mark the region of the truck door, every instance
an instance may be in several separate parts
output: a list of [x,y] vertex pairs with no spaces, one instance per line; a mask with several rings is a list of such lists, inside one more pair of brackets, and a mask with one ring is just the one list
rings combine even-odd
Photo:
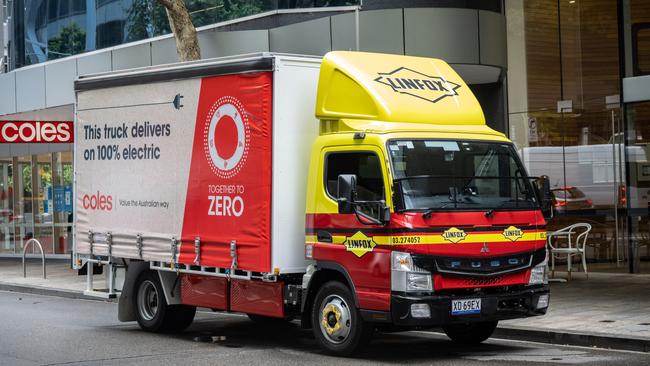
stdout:
[[[387,188],[387,172],[384,156],[381,150],[374,146],[346,146],[324,149],[321,156],[321,167],[319,183],[323,185],[317,194],[321,211],[315,214],[314,228],[319,238],[314,259],[320,262],[326,262],[342,267],[353,285],[361,309],[388,310],[390,306],[390,272],[389,268],[390,252],[378,245],[390,236],[385,226],[362,223],[355,214],[339,214],[337,201],[338,195],[338,176],[342,174],[353,174],[357,176],[357,201],[390,201],[390,192]],[[362,206],[357,207],[367,216],[378,217],[376,206]],[[368,245],[361,247],[354,245],[361,242]]]

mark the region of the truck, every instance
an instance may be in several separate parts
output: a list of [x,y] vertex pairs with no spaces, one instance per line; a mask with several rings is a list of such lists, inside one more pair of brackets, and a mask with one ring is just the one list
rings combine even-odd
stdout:
[[500,320],[544,315],[549,304],[545,220],[551,209],[548,180],[529,177],[507,136],[488,127],[478,101],[457,73],[443,60],[399,55],[335,51],[322,57],[261,53],[82,76],[75,81],[75,171],[74,264],[103,265],[111,271],[124,267],[125,276],[119,299],[118,319],[137,322],[146,332],[180,332],[191,324],[197,307],[247,314],[255,321],[299,321],[302,327],[311,328],[319,346],[333,355],[349,356],[376,332],[441,327],[453,341],[472,345],[490,337]]

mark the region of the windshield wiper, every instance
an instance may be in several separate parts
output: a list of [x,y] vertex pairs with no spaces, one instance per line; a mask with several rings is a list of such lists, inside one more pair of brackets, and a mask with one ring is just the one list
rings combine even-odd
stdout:
[[[449,201],[438,207],[432,208],[428,208],[422,213],[422,217],[426,219],[431,217],[432,213],[445,208],[451,205],[452,204],[479,204],[479,202],[467,201],[461,201],[455,200],[457,201]],[[471,198],[471,196],[467,196],[463,195],[462,198],[467,199]]]
[[484,213],[485,217],[491,217],[494,213],[495,211],[500,209],[504,207],[505,205],[510,203],[517,202],[528,203],[532,205],[532,202],[528,200],[510,199],[503,201],[495,207],[489,209]]

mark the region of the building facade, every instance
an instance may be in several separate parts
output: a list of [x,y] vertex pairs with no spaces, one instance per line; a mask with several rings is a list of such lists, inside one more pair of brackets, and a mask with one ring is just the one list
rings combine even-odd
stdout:
[[[264,51],[322,55],[331,50],[359,50],[442,58],[451,64],[467,82],[480,101],[491,127],[510,135],[531,175],[548,175],[552,184],[557,215],[549,224],[552,230],[578,221],[593,224],[587,252],[590,271],[650,272],[650,153],[647,148],[650,101],[650,4],[642,0],[415,0],[318,1],[252,0],[248,1],[188,0],[188,7],[198,30],[203,58]],[[0,77],[0,121],[73,121],[73,79],[79,75],[175,62],[179,60],[163,9],[153,0],[1,0],[3,52]],[[44,242],[48,255],[66,255],[70,249],[71,210],[64,197],[72,183],[72,144],[0,144],[0,254],[13,255],[20,252],[25,239],[33,236]]]
[[559,1],[527,0],[523,1],[506,1],[508,57],[508,134],[515,143],[530,175],[549,175],[555,199],[556,216],[549,224],[551,230],[580,222],[589,223],[592,227],[586,250],[589,267],[593,271],[650,273],[650,183],[650,153],[647,142],[650,117],[650,75],[650,28],[650,3],[642,0],[565,0]]

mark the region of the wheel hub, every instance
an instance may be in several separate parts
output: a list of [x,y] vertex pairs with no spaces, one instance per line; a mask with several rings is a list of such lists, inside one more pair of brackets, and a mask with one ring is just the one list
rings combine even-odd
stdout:
[[321,308],[320,315],[321,319],[320,323],[320,327],[323,334],[331,343],[341,343],[345,341],[349,335],[351,327],[351,319],[349,307],[345,301],[338,295],[331,295],[324,300]]
[[157,290],[154,284],[150,280],[145,280],[139,287],[137,296],[138,310],[140,314],[144,320],[150,321],[156,316],[158,309],[158,300],[159,298]]

